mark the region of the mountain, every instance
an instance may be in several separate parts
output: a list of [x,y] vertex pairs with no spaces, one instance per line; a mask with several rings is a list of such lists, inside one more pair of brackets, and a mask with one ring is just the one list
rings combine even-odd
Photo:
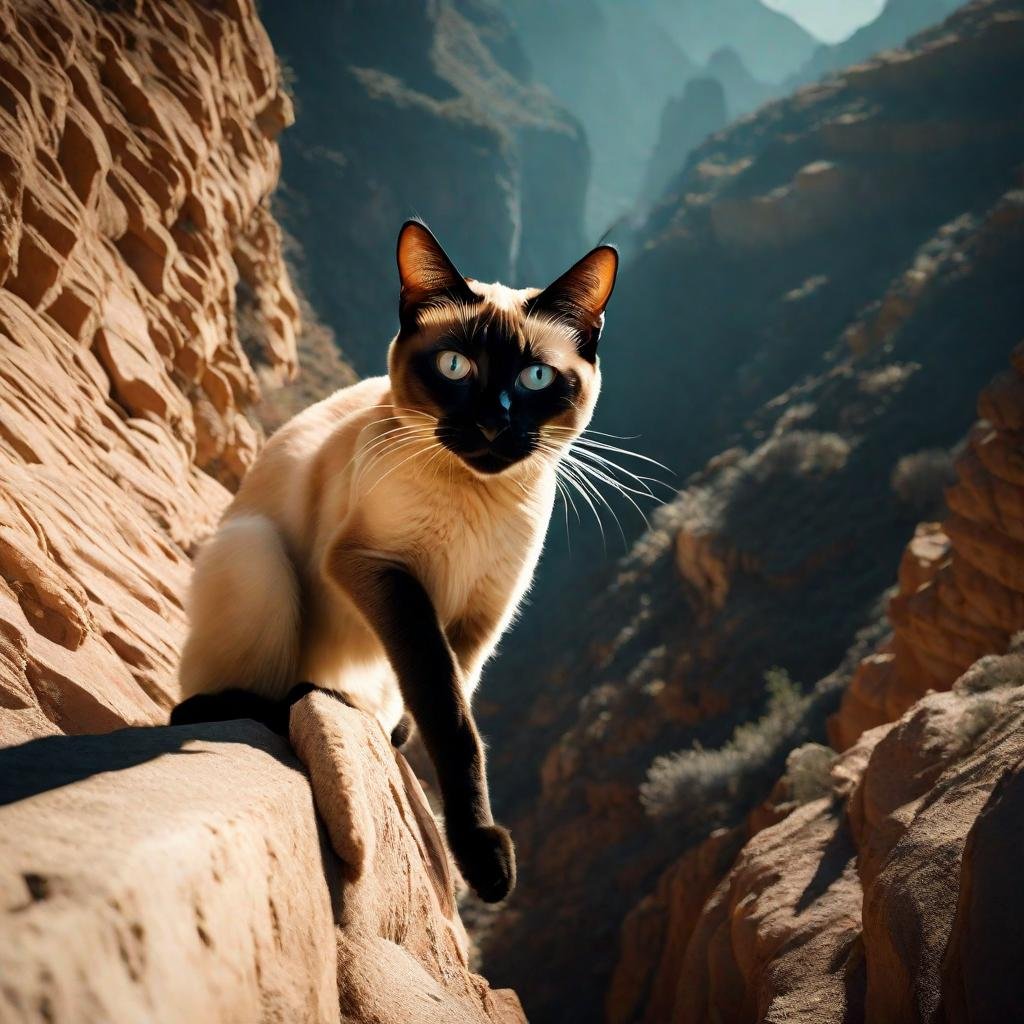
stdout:
[[[970,426],[976,396],[1018,342],[1024,309],[1018,274],[1024,254],[1020,167],[1024,158],[1024,15],[1018,2],[990,0],[966,8],[907,47],[764,107],[699,146],[641,229],[621,277],[603,344],[604,389],[598,429],[643,438],[631,444],[676,468],[686,485],[602,583],[564,597],[531,647],[532,664],[551,662],[550,670],[533,674],[506,648],[489,685],[502,709],[486,718],[496,802],[512,823],[525,866],[515,898],[480,940],[489,976],[516,986],[535,1021],[598,1017],[615,973],[620,923],[634,908],[636,891],[652,893],[663,870],[716,828],[733,828],[766,796],[790,749],[805,738],[826,739],[826,723],[857,663],[885,638],[885,595],[894,567],[920,516],[941,515],[951,456]],[[578,957],[579,934],[587,935],[588,957]],[[541,761],[539,779],[523,768]]]
[[305,7],[302,19],[283,0],[265,0],[260,9],[276,49],[289,71],[297,114],[296,125],[282,140],[283,184],[278,205],[281,218],[303,249],[298,271],[311,302],[361,375],[382,372],[386,346],[397,326],[397,295],[393,253],[398,224],[413,214],[426,218],[466,275],[522,285],[546,283],[583,252],[583,202],[589,174],[589,153],[578,122],[530,79],[528,65],[511,26],[498,5],[484,0],[447,0],[434,4],[400,0],[364,5],[317,0]]
[[709,76],[716,78],[722,85],[725,91],[730,120],[735,119],[754,110],[783,91],[779,86],[773,86],[754,77],[750,72],[740,56],[733,47],[723,47],[713,52],[708,61],[704,72]]
[[677,175],[690,153],[710,135],[724,127],[727,121],[726,92],[718,77],[694,77],[686,85],[681,96],[669,99],[664,108],[657,142],[649,162],[643,188],[640,194],[641,202],[649,203],[660,197],[671,179]]
[[614,220],[631,210],[642,185],[646,160],[656,140],[661,109],[667,98],[680,92],[698,67],[645,5],[604,4],[597,0],[573,0],[555,5],[541,0],[512,0],[508,7],[537,78],[577,117],[584,127],[593,153],[591,185],[587,200],[586,226],[588,241],[595,242]]
[[789,76],[809,58],[818,45],[814,37],[786,15],[773,10],[756,0],[655,0],[653,7],[656,18],[663,24],[677,44],[697,63],[706,63],[714,52],[724,46],[735,50],[755,77],[770,83],[778,82]]
[[963,0],[888,0],[875,19],[838,44],[819,47],[810,58],[789,81],[789,85],[816,80],[826,74],[860,62],[884,50],[901,45],[916,32],[940,23]]

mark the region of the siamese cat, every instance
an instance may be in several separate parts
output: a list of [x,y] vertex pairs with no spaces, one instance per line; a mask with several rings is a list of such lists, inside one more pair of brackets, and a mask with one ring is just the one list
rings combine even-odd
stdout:
[[216,531],[197,556],[190,596],[190,631],[181,658],[180,681],[185,700],[172,714],[172,723],[253,716],[286,733],[289,704],[315,684],[374,716],[398,746],[405,740],[410,715],[437,770],[449,845],[465,879],[485,901],[501,901],[515,884],[515,856],[509,833],[491,818],[483,747],[471,712],[471,699],[486,663],[530,584],[553,509],[559,457],[589,423],[601,387],[597,348],[619,261],[614,247],[598,246],[544,290],[518,289],[463,278],[425,224],[409,220],[398,235],[399,331],[389,347],[387,376],[363,380],[306,409],[269,438]]

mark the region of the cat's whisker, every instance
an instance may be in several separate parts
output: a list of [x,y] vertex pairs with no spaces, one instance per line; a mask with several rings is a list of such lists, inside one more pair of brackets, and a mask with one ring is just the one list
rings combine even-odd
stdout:
[[[629,548],[626,540],[622,526],[617,514],[594,480],[586,465],[573,460],[570,464],[579,476],[599,499],[612,515],[623,541],[624,548]],[[606,476],[596,478],[603,482],[610,483],[613,488],[623,494],[637,510],[647,524],[646,516],[636,503],[616,485],[617,482]]]
[[353,483],[355,483],[383,458],[391,452],[396,451],[407,442],[420,438],[432,437],[435,429],[431,427],[408,427],[395,432],[390,436],[380,437],[366,445],[351,458],[359,458],[363,460],[356,471]]
[[[573,443],[602,451],[607,451],[644,461],[666,471],[675,476],[674,471],[657,460],[633,451],[614,445],[584,437],[578,435]],[[566,428],[553,428],[562,430]]]
[[607,552],[607,539],[602,519],[591,497],[595,498],[609,511],[621,536],[624,548],[628,547],[625,535],[617,515],[612,507],[604,496],[591,481],[578,472],[576,468],[567,463],[563,462],[561,467],[567,478],[591,509],[598,523],[602,538],[603,549]]
[[413,452],[413,454],[407,457],[390,469],[382,476],[377,479],[366,493],[366,497],[382,482],[400,468],[419,456],[442,446],[440,442],[437,442],[424,448]]
[[[645,512],[631,495],[639,493],[604,475],[600,475],[596,478],[610,486],[618,493],[637,511],[649,531],[650,522]],[[593,474],[588,471],[588,467],[577,465],[577,469],[586,477],[591,480],[592,485],[598,490],[593,482],[594,478]]]
[[603,522],[594,504],[587,493],[568,467],[560,467],[560,473],[562,474],[568,488],[577,492],[585,502],[594,516],[602,538],[602,545],[605,551],[607,551],[607,541],[605,532]]
[[387,439],[385,443],[377,446],[376,450],[371,450],[365,462],[361,464],[355,476],[354,485],[358,483],[372,468],[391,454],[407,447],[412,443],[421,440],[427,440],[435,435],[433,429],[418,428],[412,431]]
[[358,459],[365,456],[381,442],[400,431],[418,429],[428,429],[426,425],[420,424],[411,425],[405,424],[389,429],[365,445],[359,444],[359,439],[365,431],[381,424],[401,418],[396,416],[373,421],[362,428],[357,436],[357,442],[352,456],[343,468],[342,472],[347,471],[352,464]]
[[428,437],[434,435],[434,428],[430,428],[417,426],[400,428],[388,432],[385,436],[378,438],[366,445],[353,455],[352,461],[359,457],[366,460],[360,467],[355,476],[355,482],[382,457],[406,441],[419,437]]
[[573,427],[567,427],[553,424],[551,425],[546,425],[544,429],[549,430],[555,430],[579,436],[588,435],[592,435],[619,440],[638,440],[642,435],[619,435],[595,430],[590,428],[586,428],[580,431]]
[[658,501],[656,496],[649,486],[649,482],[662,483],[654,479],[638,475],[610,460],[596,453],[570,445],[569,450],[577,457],[588,459],[594,461],[603,469],[609,472],[619,472],[635,482],[643,489],[639,493]]

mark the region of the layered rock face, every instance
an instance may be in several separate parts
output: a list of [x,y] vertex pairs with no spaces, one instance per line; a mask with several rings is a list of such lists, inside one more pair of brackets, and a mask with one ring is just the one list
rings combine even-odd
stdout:
[[[636,321],[633,350],[616,371],[612,315],[602,364],[613,404],[617,375],[634,389],[635,427],[625,417],[609,429],[669,448],[676,430],[696,452],[716,437],[720,453],[689,481],[594,598],[569,608],[559,643],[573,658],[547,648],[558,668],[534,680],[519,667],[516,682],[524,712],[503,708],[492,729],[509,729],[517,742],[492,744],[492,775],[511,817],[524,864],[512,909],[482,941],[489,976],[517,985],[528,1011],[540,1021],[568,1013],[564,992],[586,993],[588,1013],[598,1015],[614,974],[619,924],[672,863],[716,828],[734,829],[769,790],[791,748],[807,736],[825,739],[825,722],[858,662],[875,651],[888,632],[885,611],[893,570],[919,519],[941,518],[952,450],[969,430],[978,394],[1019,342],[1024,305],[1017,269],[1024,258],[1024,210],[1015,166],[1020,150],[1010,114],[1020,95],[988,104],[991,65],[1016,74],[1007,55],[1024,42],[1020,11],[1007,3],[976,4],[953,18],[946,33],[822,88],[806,91],[721,134],[708,150],[721,155],[722,191],[708,168],[703,200],[688,192],[662,214],[665,232],[637,257],[628,281],[650,304],[643,322],[663,340],[638,362],[637,348],[647,336]],[[832,180],[838,168],[806,159],[830,130],[854,132],[871,147],[876,199],[896,200],[887,183],[917,177],[909,154],[880,155],[881,138],[902,139],[921,159],[961,167],[954,196],[936,187],[931,210],[889,208],[884,225]],[[765,231],[747,256],[707,242],[707,233],[743,188],[755,192],[784,164],[797,172],[792,189],[815,196],[806,208],[844,210],[839,220],[806,221],[809,233],[801,243]],[[955,131],[924,142],[929,126],[912,127],[910,95],[942,65],[975,84],[956,95]],[[906,629],[924,646],[964,587],[918,597]],[[1005,649],[1008,627],[983,626],[964,617],[952,632],[988,639],[952,665],[946,686],[980,653]],[[951,503],[976,488],[971,521],[1004,523],[1001,483],[956,488]],[[694,340],[666,336],[668,296],[677,304],[693,273],[700,300],[685,310]],[[539,785],[521,778],[523,736],[544,749]],[[714,875],[687,886],[690,915],[718,881]],[[741,832],[721,835],[720,870],[744,840]],[[596,953],[581,962],[569,936],[588,934]],[[714,382],[719,358],[732,385],[721,401]],[[992,126],[991,146],[969,147],[964,138]],[[789,373],[788,381],[759,404],[762,387]],[[787,134],[791,116],[806,124],[807,136]],[[854,147],[848,161],[865,167],[868,157]],[[779,666],[799,685],[783,686]],[[921,695],[919,688],[887,717]]]
[[0,694],[0,740],[7,743],[50,732],[88,732],[161,719],[173,699],[176,652],[184,626],[181,598],[189,570],[189,551],[211,529],[229,496],[223,484],[234,485],[255,455],[259,435],[245,414],[259,394],[255,368],[238,341],[235,290],[245,286],[253,325],[253,359],[279,378],[294,373],[296,304],[281,260],[279,232],[265,205],[278,173],[277,132],[290,120],[290,104],[279,88],[274,54],[249,4],[222,9],[159,3],[106,11],[69,3],[3,4],[0,79],[0,333]]
[[517,286],[544,285],[583,254],[583,206],[589,171],[589,152],[578,123],[535,83],[515,34],[497,5],[474,2],[399,0],[370,4],[313,3],[300,19],[286,0],[269,0],[260,7],[276,49],[294,77],[298,123],[283,139],[284,171],[279,203],[283,222],[302,244],[301,276],[311,300],[361,374],[383,373],[387,345],[398,326],[394,245],[399,225],[413,215],[425,218],[464,274],[486,281],[499,280]]
[[[1013,960],[1019,912],[1018,888],[1009,878],[1018,859],[1024,693],[1024,655],[983,657],[946,692],[925,696],[897,722],[868,730],[841,756],[814,746],[799,748],[731,869],[716,888],[716,852],[737,844],[726,832],[676,865],[630,922],[625,938],[658,938],[644,947],[654,958],[638,969],[636,951],[626,953],[607,1006],[610,1021],[672,1022],[782,1020],[837,1022],[944,1020],[952,1022],[1014,1020],[1020,1009],[1021,985]],[[699,915],[686,883],[707,899]]]
[[945,690],[981,655],[1004,650],[1015,632],[1024,628],[1024,344],[1015,350],[1013,366],[981,393],[978,422],[958,463],[958,482],[945,495],[953,515],[944,524],[922,524],[902,557],[898,592],[889,607],[893,638],[860,664],[829,727],[832,742],[839,750],[851,745],[864,730],[896,718],[929,690]]
[[[786,1013],[836,1021],[1004,1019],[1021,993],[1002,973],[1001,961],[974,954],[964,962],[962,928],[977,928],[979,917],[956,924],[953,910],[974,898],[973,864],[959,862],[971,834],[985,832],[987,868],[997,876],[1015,858],[1015,829],[1004,822],[1012,802],[997,810],[1021,757],[1018,733],[1024,665],[1020,652],[997,657],[1020,643],[1024,626],[1024,578],[1015,539],[1020,530],[1018,466],[1024,448],[1024,396],[1019,345],[1010,370],[998,376],[978,399],[980,415],[956,464],[958,480],[945,492],[952,515],[943,523],[921,523],[900,560],[898,591],[888,604],[891,635],[857,664],[828,730],[835,749],[814,745],[795,750],[771,798],[739,826],[720,830],[675,862],[625,920],[620,957],[605,1006],[611,1021],[699,1021],[714,1008],[724,1021],[785,1018]],[[989,906],[989,941],[1009,919]]]

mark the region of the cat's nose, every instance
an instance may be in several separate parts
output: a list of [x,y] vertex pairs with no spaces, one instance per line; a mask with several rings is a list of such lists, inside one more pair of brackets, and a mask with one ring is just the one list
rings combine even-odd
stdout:
[[507,425],[495,426],[488,426],[478,423],[478,429],[488,442],[493,442],[496,437],[505,429]]

